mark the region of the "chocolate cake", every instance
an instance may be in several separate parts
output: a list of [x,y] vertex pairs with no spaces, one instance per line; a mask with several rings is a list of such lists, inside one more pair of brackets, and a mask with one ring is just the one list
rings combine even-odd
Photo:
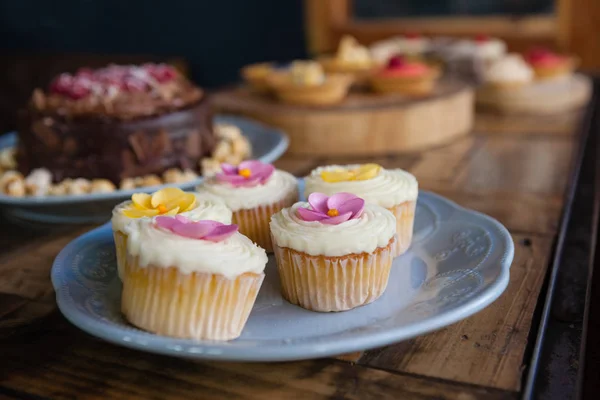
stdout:
[[64,73],[54,79],[46,91],[35,89],[29,105],[20,122],[17,161],[20,172],[26,175],[33,169],[44,168],[50,171],[55,182],[68,178],[107,179],[118,185],[122,179],[150,174],[159,174],[170,168],[190,169],[198,171],[200,159],[210,156],[215,144],[212,128],[212,119],[207,98],[202,91],[171,67],[163,64],[147,64],[140,66],[111,66],[96,70],[82,69],[73,74]]

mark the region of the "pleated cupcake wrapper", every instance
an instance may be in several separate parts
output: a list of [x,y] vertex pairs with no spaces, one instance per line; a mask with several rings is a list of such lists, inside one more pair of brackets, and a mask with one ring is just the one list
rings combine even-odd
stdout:
[[200,340],[231,340],[239,337],[246,323],[264,278],[264,274],[243,274],[231,280],[220,275],[203,273],[183,274],[175,267],[164,268],[150,265],[146,267],[139,267],[137,257],[129,256],[125,269],[123,278],[122,311],[130,323],[144,330],[167,336]]
[[127,241],[128,237],[123,232],[119,231],[113,231],[113,235],[115,244],[116,252],[116,256],[118,275],[121,280],[123,279],[123,274],[125,266],[127,259]]
[[280,277],[283,297],[288,301],[309,310],[324,312],[348,310],[371,302],[379,298],[386,289],[396,246],[394,237],[386,247],[378,248],[372,253],[352,254],[340,257],[313,256],[287,248],[283,248],[275,245],[274,250]]
[[264,205],[251,209],[244,209],[233,212],[232,223],[239,225],[239,232],[246,236],[268,252],[273,252],[273,247],[271,239],[269,223],[272,215],[284,208],[289,207],[297,201],[298,195],[297,191],[294,191],[280,201],[269,205]]
[[413,232],[416,205],[416,201],[408,201],[395,206],[389,209],[395,216],[397,225],[397,238],[395,254],[400,255],[406,252],[411,245]]

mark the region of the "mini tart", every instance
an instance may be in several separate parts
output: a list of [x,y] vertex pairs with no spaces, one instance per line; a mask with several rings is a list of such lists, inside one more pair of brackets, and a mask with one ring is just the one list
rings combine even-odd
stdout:
[[568,56],[556,56],[557,58],[551,62],[546,63],[542,62],[533,62],[529,59],[528,61],[530,65],[534,70],[536,79],[551,79],[572,74],[579,64],[579,60],[577,58]]
[[[329,173],[356,171],[365,167],[365,165],[354,165],[333,165],[316,168],[305,178],[305,196],[308,197],[311,193],[318,192],[330,195],[342,192],[352,193],[364,199],[367,203],[376,204],[390,211],[396,217],[397,246],[395,254],[399,255],[405,253],[411,245],[416,205],[418,194],[418,182],[412,174],[400,169],[394,169],[388,170],[381,168],[368,179],[360,180],[341,180],[333,182],[324,180]],[[367,164],[366,166],[373,166],[373,164]]]
[[276,170],[264,184],[248,187],[236,187],[227,183],[218,181],[216,177],[205,180],[201,185],[197,187],[197,191],[202,198],[212,198],[224,202],[227,207],[233,211],[232,222],[238,225],[240,233],[245,235],[269,252],[273,251],[269,227],[269,222],[272,215],[297,201],[298,197],[297,179],[292,175],[282,170]]
[[[133,203],[130,199],[119,204],[113,209],[111,221],[116,250],[116,257],[119,277],[122,278],[123,272],[127,258],[127,236],[126,229],[128,225],[150,220],[153,218],[144,216],[137,218],[128,217],[124,212],[133,207]],[[195,204],[188,210],[177,214],[185,216],[193,220],[213,220],[228,224],[232,222],[232,212],[223,202],[218,199],[203,199],[196,194],[196,199]]]
[[152,220],[144,220],[127,226],[127,262],[124,269],[121,309],[128,321],[139,328],[161,335],[198,340],[229,340],[237,338],[241,333],[251,311],[264,277],[264,269],[268,260],[265,251],[254,244],[246,237],[238,233],[220,242],[183,237],[157,227]]
[[337,52],[334,56],[322,57],[318,60],[326,73],[341,74],[347,74],[353,76],[355,84],[365,83],[369,73],[376,65],[371,57],[368,49],[357,42],[356,39],[350,36],[344,36],[340,41]]
[[267,81],[268,76],[274,72],[274,68],[272,63],[256,63],[243,67],[240,72],[244,80],[248,83],[251,88],[257,92],[262,93],[269,92],[270,88]]
[[302,85],[294,83],[286,73],[277,73],[268,77],[268,82],[278,99],[286,103],[298,105],[315,106],[324,106],[336,104],[342,101],[346,96],[353,81],[351,75],[341,74],[327,74],[323,83],[311,85]]
[[300,207],[307,207],[308,203],[300,202],[273,215],[270,223],[277,265],[281,282],[282,295],[287,301],[309,310],[322,312],[343,311],[370,303],[380,297],[386,289],[393,260],[396,237],[396,225],[394,216],[388,210],[373,204],[367,204],[361,216],[336,225],[329,225],[316,221],[308,222],[299,218],[296,211]]
[[412,96],[425,96],[431,94],[435,88],[435,84],[441,74],[440,66],[421,63],[408,62],[406,66],[417,65],[422,65],[426,67],[423,71],[415,74],[408,71],[408,68],[405,73],[402,66],[396,69],[385,68],[378,71],[371,75],[370,82],[373,90],[379,93],[397,93]]

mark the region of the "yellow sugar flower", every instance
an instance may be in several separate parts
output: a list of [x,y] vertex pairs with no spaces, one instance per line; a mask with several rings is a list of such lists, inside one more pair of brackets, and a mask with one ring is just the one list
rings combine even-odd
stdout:
[[124,215],[130,218],[152,217],[159,215],[167,215],[171,216],[183,212],[191,210],[196,204],[196,196],[192,193],[187,193],[177,188],[166,188],[158,191],[151,195],[144,193],[136,193],[132,195],[132,202],[130,206],[122,212]]
[[378,175],[382,167],[376,164],[365,164],[353,169],[342,169],[326,171],[321,171],[321,178],[326,182],[331,183],[349,181],[359,181],[371,179]]

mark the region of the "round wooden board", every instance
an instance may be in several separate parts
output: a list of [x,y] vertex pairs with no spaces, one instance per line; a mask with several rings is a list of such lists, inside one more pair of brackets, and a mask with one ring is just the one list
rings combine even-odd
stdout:
[[469,85],[455,80],[441,80],[434,94],[425,98],[413,99],[400,95],[381,95],[369,93],[353,92],[341,104],[325,107],[296,106],[282,103],[271,97],[257,95],[244,88],[228,89],[214,94],[213,103],[218,113],[241,114],[279,128],[286,132],[290,138],[289,153],[299,155],[369,155],[416,151],[445,143],[470,131],[473,123],[473,109],[474,93]]
[[575,74],[564,79],[543,81],[521,88],[502,90],[491,90],[484,88],[478,90],[476,96],[476,104],[480,107],[508,114],[546,115],[566,112],[583,107],[589,101],[592,90],[592,82],[590,78],[580,74]]

